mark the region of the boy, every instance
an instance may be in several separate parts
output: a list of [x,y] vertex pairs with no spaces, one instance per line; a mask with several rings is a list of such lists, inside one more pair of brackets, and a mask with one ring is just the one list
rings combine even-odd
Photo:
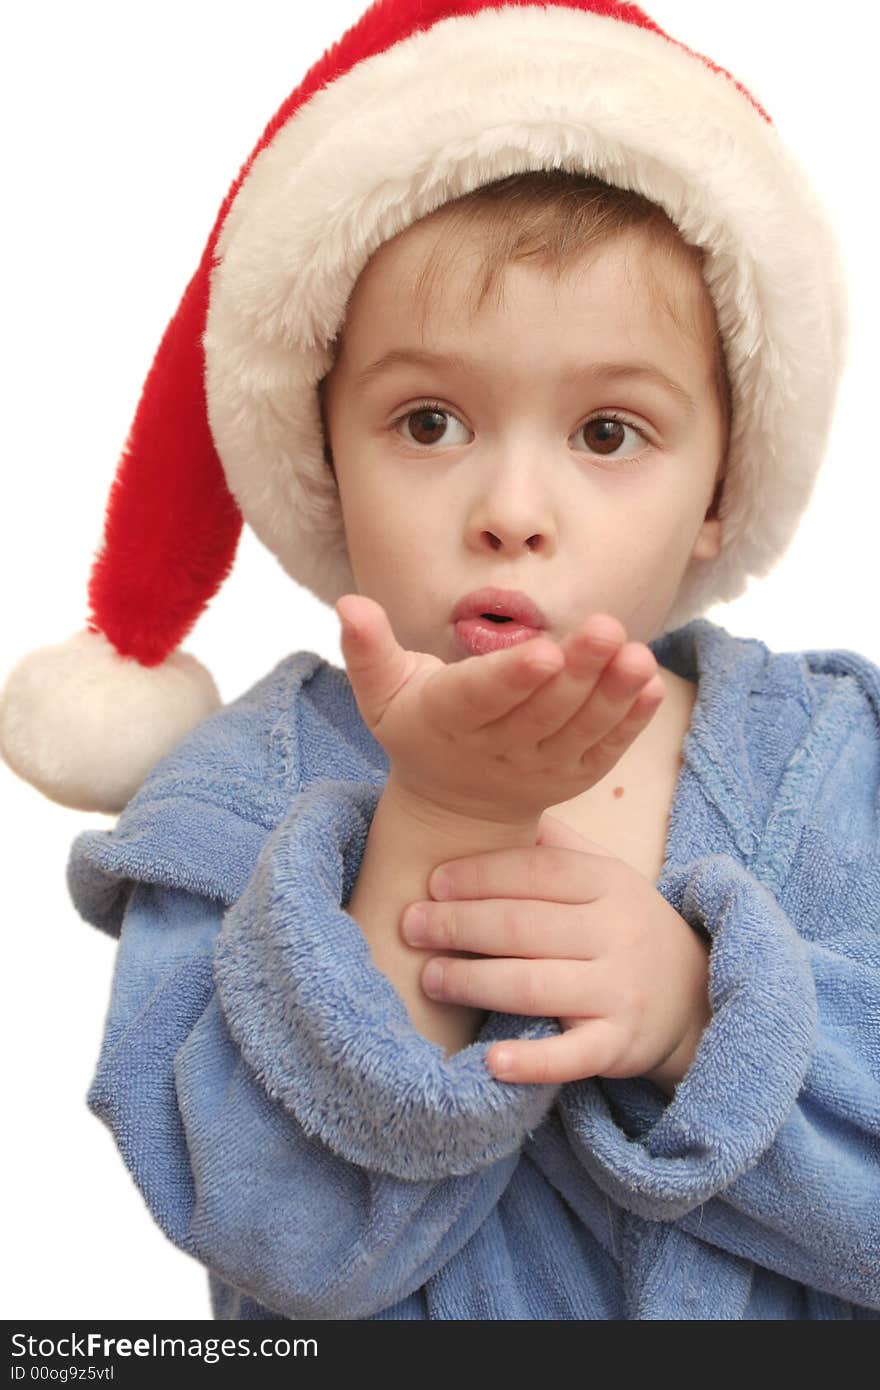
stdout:
[[[393,772],[376,814],[350,909],[371,942],[375,958],[403,994],[414,1022],[437,1020],[436,1041],[469,1042],[475,1011],[426,1002],[413,973],[420,962],[388,930],[425,880],[438,851],[534,845],[542,807],[628,860],[653,882],[661,872],[669,811],[696,689],[693,682],[661,669],[641,644],[660,633],[687,565],[718,555],[721,524],[713,512],[726,446],[726,393],[717,378],[715,315],[699,271],[671,224],[638,226],[639,200],[587,187],[583,207],[627,210],[634,224],[563,275],[518,262],[505,272],[503,309],[466,317],[464,309],[487,218],[505,192],[503,183],[452,206],[453,213],[476,220],[472,246],[437,281],[418,335],[412,329],[412,306],[417,274],[441,227],[448,238],[449,206],[382,246],[361,275],[348,304],[344,340],[333,370],[324,381],[325,427],[358,589],[384,606],[369,625],[377,651],[349,638],[343,647],[362,715],[391,757]],[[435,654],[424,671],[467,656],[451,621],[451,583],[463,590],[491,578],[527,589],[553,614],[544,630],[559,636],[579,679],[562,672],[545,734],[564,724],[602,676],[589,705],[580,745],[590,749],[590,785],[571,800],[552,806],[563,782],[542,786],[522,744],[538,723],[508,733],[512,785],[500,786],[486,813],[487,786],[473,783],[474,753],[460,763],[468,783],[455,798],[465,815],[437,804],[454,747],[447,727],[433,763],[425,730],[436,726],[430,709],[413,710],[412,750],[389,747],[385,704],[412,672],[404,647]],[[707,1019],[705,952],[690,929],[668,942],[662,911],[656,931],[640,916],[652,942],[666,944],[667,989],[653,970],[654,989],[682,1027],[682,1037],[662,1037],[658,1066]],[[488,441],[483,447],[447,409],[403,411],[402,422],[384,423],[392,404],[424,391],[446,391]],[[696,320],[698,332],[684,331],[652,291],[657,242],[666,252],[681,290],[679,318]],[[623,366],[591,383],[588,363],[571,374],[569,343],[600,343],[602,361]],[[587,783],[571,743],[559,751],[570,788]],[[537,1063],[571,1048],[569,1036],[527,1048]],[[518,179],[517,200],[547,198],[547,180]],[[595,415],[610,388],[631,410],[628,416]],[[418,444],[407,431],[426,423],[452,437]],[[510,1080],[572,1080],[575,1071],[508,1074]],[[441,349],[436,367],[404,356],[426,345]],[[548,439],[554,399],[573,417]],[[592,406],[593,420],[579,428],[580,452],[571,450],[570,426]],[[541,987],[539,974],[524,970],[519,998]],[[468,352],[470,366],[458,370],[441,361],[447,353]],[[573,189],[558,183],[571,232]],[[516,816],[516,795],[528,786],[530,813]],[[521,658],[557,661],[542,643]],[[634,356],[655,375],[627,373],[627,358]],[[417,791],[409,766],[416,751],[422,768]],[[452,685],[445,703],[455,709],[464,688]],[[618,651],[620,624],[637,639]],[[511,995],[493,1007],[520,1014]],[[631,949],[652,977],[649,952]],[[428,826],[420,855],[413,826]],[[491,638],[478,625],[475,641],[483,651]],[[577,615],[599,610],[584,632]],[[650,719],[666,694],[663,719]],[[601,1072],[623,1059],[606,1055]],[[540,762],[551,760],[544,738]]]
[[[19,739],[23,676],[7,688],[3,751],[14,766],[67,804],[125,808],[115,831],[78,837],[68,880],[79,911],[122,939],[102,1052],[91,1093],[163,1230],[208,1266],[216,1316],[355,1318],[875,1317],[878,1306],[875,978],[879,672],[851,652],[778,657],[691,616],[777,550],[809,488],[834,396],[842,321],[829,234],[751,98],[628,6],[506,7],[461,15],[376,5],[281,110],[223,215],[148,380],[90,593],[96,619],[65,659],[130,682],[134,662],[167,713],[109,764],[55,723],[58,683],[28,687],[42,740]],[[406,259],[443,221],[417,223],[437,206],[513,173],[563,167],[643,187],[683,233],[657,277],[671,293],[670,315],[654,302],[654,252],[635,231],[600,239],[552,285],[543,266],[511,266],[503,306],[460,320],[463,285],[452,278],[413,339]],[[290,658],[227,710],[186,730],[211,705],[210,679],[195,670],[182,715],[183,659],[167,656],[228,566],[241,518],[215,478],[223,476],[248,519],[293,572],[354,621],[344,647],[350,679],[306,652]],[[375,357],[413,345],[469,359],[381,388]],[[701,247],[733,391],[730,445],[708,306],[684,246]],[[448,950],[448,991],[436,1010],[416,989],[422,961]],[[421,946],[396,939],[401,908],[420,899],[429,908]],[[695,127],[669,87],[691,83],[707,145],[695,168]],[[772,444],[795,393],[788,460]],[[202,342],[209,423],[179,412],[200,399]],[[437,903],[439,865],[448,866],[455,916]],[[448,76],[432,107],[425,90],[445,59]],[[514,1083],[501,1077],[505,1041],[513,1040]],[[480,97],[469,111],[454,86],[466,78]],[[637,815],[612,813],[641,784]],[[624,359],[630,375],[613,379],[599,365]],[[730,161],[718,163],[712,133],[730,142]],[[740,206],[747,174],[753,221]]]

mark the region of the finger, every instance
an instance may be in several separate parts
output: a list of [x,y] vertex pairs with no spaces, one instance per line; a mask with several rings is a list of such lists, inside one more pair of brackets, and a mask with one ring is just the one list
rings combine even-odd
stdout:
[[514,957],[532,959],[566,958],[586,960],[595,957],[599,945],[596,932],[592,931],[587,912],[547,901],[489,899],[480,901],[423,902],[412,904],[402,916],[401,931],[408,944],[438,951],[469,952],[479,956]]
[[534,1040],[507,1040],[490,1048],[486,1056],[487,1067],[497,1079],[512,1083],[543,1084],[562,1084],[605,1074],[613,1068],[616,1056],[615,1029],[607,1019],[587,1019],[556,1037]]
[[377,602],[362,595],[344,595],[334,607],[342,623],[341,647],[356,702],[367,727],[373,730],[377,727],[387,707],[410,674],[410,656],[397,642],[384,608]]
[[541,899],[557,903],[588,904],[605,896],[618,880],[622,861],[606,853],[590,853],[549,844],[493,850],[443,862],[433,870],[428,880],[428,893],[437,901],[457,899],[518,898]]
[[640,693],[620,722],[596,743],[582,753],[580,763],[589,773],[591,785],[600,780],[616,765],[623,753],[645,728],[654,716],[665,698],[665,687],[660,677],[654,677]]
[[[406,650],[398,643],[384,608],[373,600],[361,595],[356,596],[359,607],[353,611],[350,594],[336,604],[337,614],[344,620],[341,638],[341,646],[347,670],[359,709],[368,727],[375,730],[402,686],[412,678],[417,669],[421,680],[426,674],[419,664],[431,662],[439,668],[443,664],[440,660]],[[344,601],[344,610],[338,605]]]
[[545,811],[541,818],[536,839],[536,846],[552,846],[614,858],[613,853],[604,845],[584,836],[559,817]]
[[550,1017],[575,1016],[580,1017],[589,1014],[591,972],[595,969],[594,963],[577,960],[472,959],[451,957],[433,957],[423,969],[421,980],[423,990],[430,998],[468,1005],[496,1012]]
[[615,657],[626,636],[623,625],[609,615],[596,614],[592,616],[580,629],[568,636],[562,646],[564,664],[552,681],[548,681],[533,694],[530,700],[504,717],[496,720],[492,731],[503,738],[523,737],[541,743],[563,726],[590,698],[602,680],[604,670]]
[[[586,755],[609,735],[616,736],[617,745],[606,744],[607,752],[615,745],[620,753],[647,721],[646,715],[659,706],[666,689],[658,672],[657,660],[648,649],[637,643],[627,643],[603,670],[600,679],[590,694],[573,713],[568,720],[540,742],[541,753],[554,761],[586,761]],[[645,696],[646,687],[655,680],[650,696]]]
[[434,725],[441,729],[472,733],[508,714],[529,699],[535,690],[554,676],[564,667],[565,659],[560,647],[549,639],[536,637],[511,648],[468,658],[451,665],[425,682],[423,696],[428,716]]

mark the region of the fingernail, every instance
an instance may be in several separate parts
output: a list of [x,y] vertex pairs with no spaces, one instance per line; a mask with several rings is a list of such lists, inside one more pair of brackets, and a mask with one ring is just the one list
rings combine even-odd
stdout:
[[339,607],[334,607],[340,622],[343,635],[347,637],[357,637],[357,630],[351,621]]
[[430,878],[429,888],[432,896],[439,899],[447,899],[451,896],[452,888],[451,878],[442,870],[439,869],[434,871]]
[[438,960],[432,960],[425,968],[422,977],[422,984],[424,991],[430,995],[438,994],[442,991],[443,975],[443,966]]
[[610,647],[620,645],[619,628],[614,622],[600,618],[591,618],[584,630],[587,639],[599,645]]
[[418,906],[411,906],[404,915],[402,927],[405,938],[415,945],[423,942],[427,939],[427,918],[424,909]]
[[493,1051],[491,1061],[493,1072],[498,1079],[506,1079],[512,1075],[514,1068],[513,1064],[514,1060],[511,1050],[501,1049],[502,1050]]

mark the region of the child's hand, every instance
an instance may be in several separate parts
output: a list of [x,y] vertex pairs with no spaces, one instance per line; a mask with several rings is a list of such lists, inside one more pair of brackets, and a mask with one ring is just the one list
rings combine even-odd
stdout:
[[[342,634],[342,651],[358,707],[367,727],[388,754],[395,791],[411,804],[451,815],[514,824],[536,821],[546,807],[571,799],[601,780],[652,718],[666,693],[654,656],[644,644],[626,642],[625,628],[611,616],[593,614],[560,645],[543,635],[514,647],[448,664],[433,655],[405,650],[398,644],[382,605],[364,596],[347,594],[339,601],[356,626],[356,635]],[[612,636],[598,641],[593,628]]]
[[[669,1093],[689,1067],[711,1015],[708,993],[708,948],[690,926],[638,871],[550,816],[544,816],[536,847],[493,851],[447,862],[435,869],[428,884],[434,900],[411,905],[402,918],[401,932],[410,945],[477,954],[478,958],[438,957],[426,962],[422,975],[423,990],[429,970],[437,966],[438,985],[425,990],[431,997],[496,1012],[556,1017],[564,1030],[558,1037],[495,1043],[486,1056],[492,1073],[504,1081],[558,1084],[593,1076],[619,1078],[644,1075]],[[426,924],[416,935],[406,923],[413,906],[425,910]],[[448,879],[448,890],[437,882],[441,874]]]

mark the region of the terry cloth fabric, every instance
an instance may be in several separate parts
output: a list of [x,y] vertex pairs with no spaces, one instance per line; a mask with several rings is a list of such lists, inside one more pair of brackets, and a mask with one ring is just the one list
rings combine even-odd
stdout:
[[294,653],[238,700],[197,727],[154,770],[111,830],[85,831],[73,842],[67,875],[74,906],[88,922],[120,938],[106,1028],[87,1104],[109,1127],[151,1212],[170,1239],[207,1266],[214,1317],[304,1319],[801,1319],[880,1318],[880,668],[850,650],[778,653],[700,617],[650,644],[658,662],[699,685],[672,808],[659,892],[710,942],[711,1017],[691,1067],[670,1099],[646,1079],[587,1079],[557,1087],[499,1083],[486,1070],[485,1055],[494,1039],[554,1034],[558,1021],[490,1013],[476,1042],[450,1058],[414,1030],[399,995],[374,964],[359,928],[346,910],[389,761],[361,720],[346,673],[310,652]]

